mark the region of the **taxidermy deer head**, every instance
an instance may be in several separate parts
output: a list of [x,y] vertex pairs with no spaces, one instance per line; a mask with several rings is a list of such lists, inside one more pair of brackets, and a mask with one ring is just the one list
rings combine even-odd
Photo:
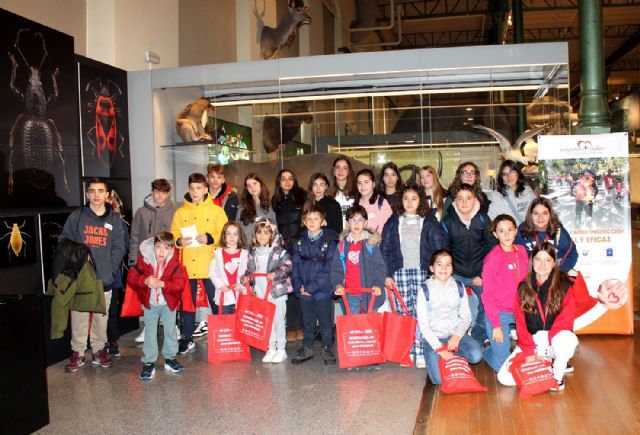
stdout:
[[263,26],[260,40],[261,52],[264,59],[272,59],[277,57],[281,49],[290,46],[293,42],[300,26],[311,23],[311,18],[307,13],[311,6],[302,0],[288,0],[289,12],[280,22],[276,28]]

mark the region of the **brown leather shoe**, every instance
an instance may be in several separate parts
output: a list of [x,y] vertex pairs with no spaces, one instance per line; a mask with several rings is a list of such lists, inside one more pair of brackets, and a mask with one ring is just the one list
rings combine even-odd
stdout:
[[299,340],[303,340],[304,336],[304,331],[302,330],[297,330],[296,333],[296,339]]
[[297,340],[297,331],[288,331],[286,335],[286,338],[287,342],[292,342]]

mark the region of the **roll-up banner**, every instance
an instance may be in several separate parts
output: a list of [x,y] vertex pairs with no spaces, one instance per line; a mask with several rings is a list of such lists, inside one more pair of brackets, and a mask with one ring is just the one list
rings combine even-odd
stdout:
[[543,195],[552,201],[554,209],[563,225],[569,232],[577,248],[579,258],[575,268],[584,278],[589,292],[579,302],[583,307],[577,315],[573,328],[579,333],[633,334],[633,321],[632,242],[629,187],[628,133],[613,133],[612,134],[588,135],[540,136],[538,156],[542,166],[541,179]]

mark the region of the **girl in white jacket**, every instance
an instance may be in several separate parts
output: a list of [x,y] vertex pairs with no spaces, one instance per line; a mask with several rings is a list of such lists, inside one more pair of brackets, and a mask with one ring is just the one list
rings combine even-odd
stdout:
[[215,288],[215,304],[212,310],[214,314],[218,314],[221,295],[223,293],[222,314],[233,314],[237,300],[238,292],[243,290],[240,278],[246,273],[248,258],[248,251],[242,248],[245,244],[243,232],[239,224],[235,221],[229,221],[223,226],[220,243],[221,247],[215,250],[214,255],[209,267],[209,277]]

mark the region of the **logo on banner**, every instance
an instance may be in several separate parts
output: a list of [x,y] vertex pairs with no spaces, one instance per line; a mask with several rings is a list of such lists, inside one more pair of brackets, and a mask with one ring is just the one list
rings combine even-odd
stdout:
[[579,141],[578,140],[577,145],[579,150],[588,151],[591,149],[592,145],[593,144],[589,141],[581,141],[583,140]]
[[607,248],[606,251],[606,256],[608,257],[612,257],[614,256],[614,252],[613,248]]

